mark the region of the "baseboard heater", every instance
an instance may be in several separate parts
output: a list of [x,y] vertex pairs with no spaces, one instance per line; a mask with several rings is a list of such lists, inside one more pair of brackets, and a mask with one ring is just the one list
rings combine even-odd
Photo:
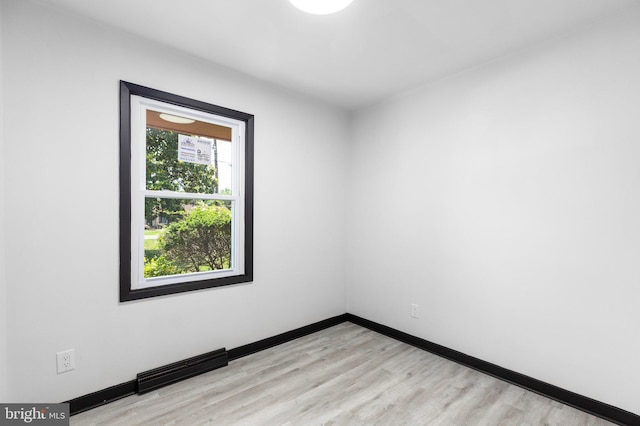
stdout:
[[137,377],[137,394],[143,394],[167,385],[228,365],[228,355],[226,349],[222,348],[208,353],[197,356],[138,374]]

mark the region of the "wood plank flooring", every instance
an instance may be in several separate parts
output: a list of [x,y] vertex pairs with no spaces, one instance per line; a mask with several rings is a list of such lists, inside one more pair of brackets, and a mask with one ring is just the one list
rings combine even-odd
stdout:
[[230,362],[228,366],[141,396],[132,396],[72,417],[71,425],[341,425],[532,425],[592,426],[613,424],[590,415],[351,323],[346,322],[309,336]]

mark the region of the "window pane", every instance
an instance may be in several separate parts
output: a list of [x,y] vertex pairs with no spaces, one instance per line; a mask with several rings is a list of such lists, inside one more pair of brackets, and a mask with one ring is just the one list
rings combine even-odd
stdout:
[[221,194],[225,194],[232,195],[232,144],[230,141],[216,140],[217,156],[218,183],[218,187]]
[[145,202],[144,259],[144,277],[148,278],[229,269],[232,263],[232,201],[155,198],[146,198]]
[[147,110],[146,141],[146,190],[165,190],[183,192],[213,194],[217,193],[230,194],[231,182],[231,128],[150,110]]

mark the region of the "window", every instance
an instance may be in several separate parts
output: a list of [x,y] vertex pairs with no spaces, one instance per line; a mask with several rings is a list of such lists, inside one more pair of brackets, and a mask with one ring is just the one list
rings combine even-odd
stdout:
[[240,112],[121,81],[120,226],[120,300],[125,301],[252,281],[253,189],[253,115]]

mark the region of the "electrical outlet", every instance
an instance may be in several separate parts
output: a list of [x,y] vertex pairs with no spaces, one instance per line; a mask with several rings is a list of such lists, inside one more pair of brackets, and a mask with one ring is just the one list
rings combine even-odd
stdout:
[[418,319],[420,315],[419,310],[419,305],[415,304],[411,304],[411,317],[414,318]]
[[57,373],[60,374],[65,372],[70,371],[75,369],[75,349],[71,349],[69,350],[56,353],[57,367]]

